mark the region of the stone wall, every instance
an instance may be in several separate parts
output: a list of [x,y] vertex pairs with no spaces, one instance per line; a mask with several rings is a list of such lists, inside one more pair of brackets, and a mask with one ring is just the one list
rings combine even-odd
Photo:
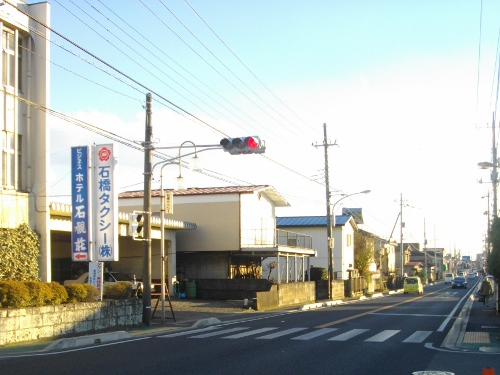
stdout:
[[46,338],[70,336],[71,335],[89,333],[115,328],[139,326],[142,321],[142,300],[132,299],[131,300],[111,301],[84,303],[79,303],[15,309],[0,309],[0,346]]

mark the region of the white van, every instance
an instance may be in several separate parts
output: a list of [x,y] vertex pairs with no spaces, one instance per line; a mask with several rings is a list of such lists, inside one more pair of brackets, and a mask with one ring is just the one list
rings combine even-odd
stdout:
[[445,284],[450,283],[451,283],[454,278],[454,274],[452,273],[445,273],[445,279],[444,277]]

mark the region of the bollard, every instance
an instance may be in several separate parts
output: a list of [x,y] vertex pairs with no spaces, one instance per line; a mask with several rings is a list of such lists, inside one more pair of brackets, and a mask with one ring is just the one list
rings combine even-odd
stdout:
[[495,375],[495,371],[494,368],[488,367],[487,368],[483,368],[482,373],[482,375]]

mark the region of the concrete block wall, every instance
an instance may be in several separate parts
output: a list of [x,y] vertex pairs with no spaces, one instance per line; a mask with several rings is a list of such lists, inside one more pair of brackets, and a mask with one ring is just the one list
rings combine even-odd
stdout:
[[15,309],[0,309],[0,346],[41,339],[45,338],[60,337],[82,333],[96,332],[108,329],[124,327],[139,326],[142,321],[142,300],[132,299],[131,300],[109,301],[100,302],[67,304],[52,306],[34,307]]
[[274,285],[273,286],[270,291],[264,292],[257,292],[256,297],[257,299],[255,309],[261,311],[284,307],[311,303],[315,302],[315,281],[309,282],[290,283]]

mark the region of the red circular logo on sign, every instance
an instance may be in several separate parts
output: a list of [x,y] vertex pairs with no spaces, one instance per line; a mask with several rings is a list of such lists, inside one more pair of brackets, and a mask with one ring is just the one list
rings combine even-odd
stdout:
[[98,152],[99,160],[102,161],[108,161],[110,157],[111,153],[111,151],[105,147]]

